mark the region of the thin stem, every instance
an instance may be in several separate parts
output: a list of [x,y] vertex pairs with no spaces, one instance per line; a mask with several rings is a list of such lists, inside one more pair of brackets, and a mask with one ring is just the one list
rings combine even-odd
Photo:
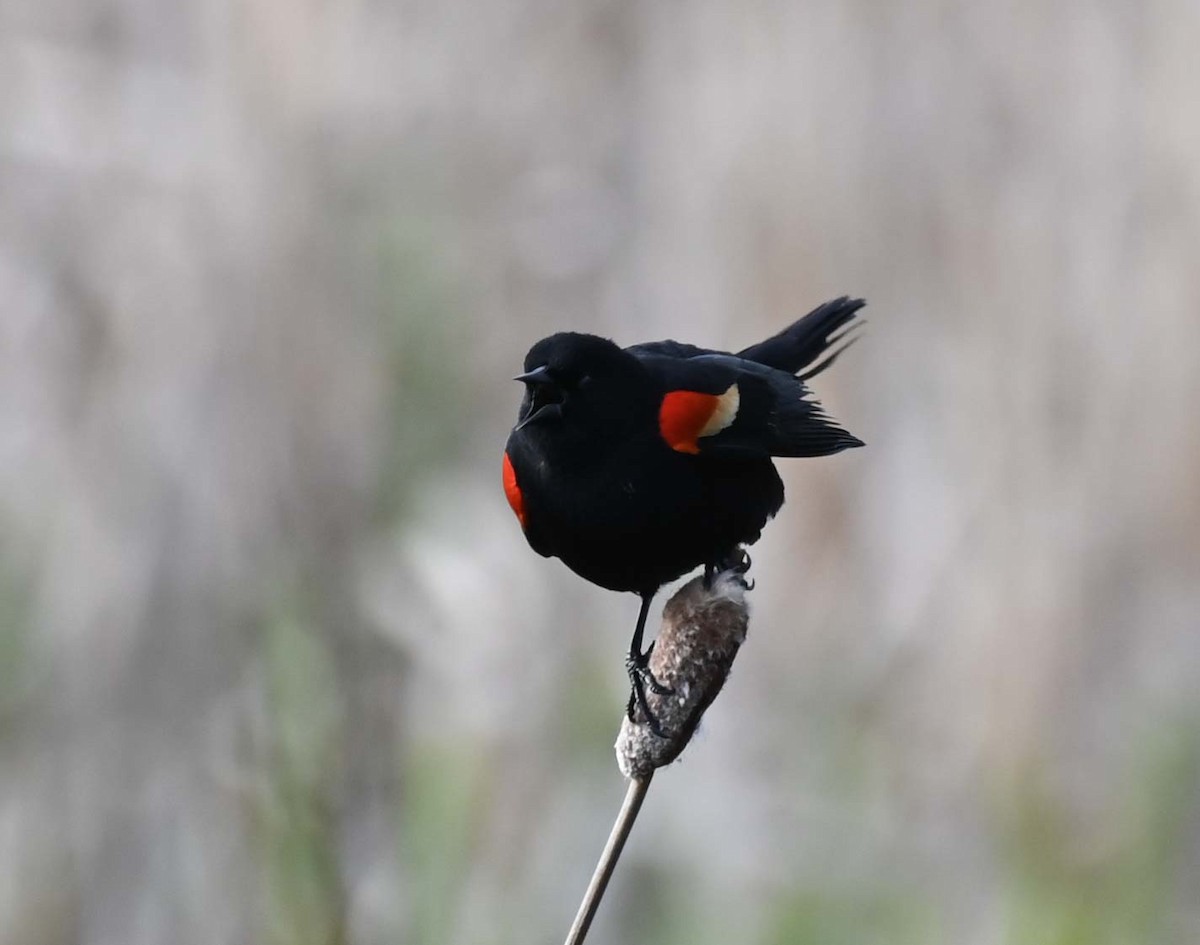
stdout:
[[643,777],[630,779],[625,797],[609,837],[567,937],[564,945],[582,945],[626,841],[631,831],[651,782],[653,771]]

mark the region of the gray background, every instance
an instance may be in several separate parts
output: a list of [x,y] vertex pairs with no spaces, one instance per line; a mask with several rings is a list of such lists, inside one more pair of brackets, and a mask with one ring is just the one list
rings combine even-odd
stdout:
[[1023,2],[581,2],[0,0],[0,943],[106,945],[557,942],[564,933],[623,791],[610,751],[626,689],[621,660],[637,601],[594,588],[526,549],[499,487],[499,456],[520,392],[510,380],[530,342],[559,327],[600,332],[625,343],[670,336],[731,348],[754,342],[825,299],[848,292],[869,298],[867,337],[816,385],[825,403],[869,448],[827,459],[781,463],[790,500],[756,549],[751,638],[695,745],[657,780],[592,936],[599,942],[1143,945],[1200,941],[1200,264],[1200,8],[1192,0]]

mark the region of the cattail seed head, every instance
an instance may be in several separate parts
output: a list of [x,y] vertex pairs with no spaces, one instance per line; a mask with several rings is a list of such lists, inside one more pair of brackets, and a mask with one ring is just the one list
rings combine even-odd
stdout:
[[654,769],[673,762],[687,746],[702,716],[724,684],[748,627],[747,583],[743,568],[721,571],[707,588],[699,576],[674,593],[664,608],[661,626],[648,666],[656,679],[671,692],[660,694],[646,688],[647,702],[663,733],[663,738],[653,733],[640,708],[635,709],[635,722],[625,717],[615,746],[619,769],[628,778],[646,778]]

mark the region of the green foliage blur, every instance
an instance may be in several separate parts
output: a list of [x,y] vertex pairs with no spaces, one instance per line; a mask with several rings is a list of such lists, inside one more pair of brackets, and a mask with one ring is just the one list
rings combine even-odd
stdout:
[[625,790],[611,752],[626,694],[622,659],[637,602],[589,586],[527,547],[500,491],[500,455],[520,397],[512,378],[531,342],[555,330],[593,331],[627,343],[669,337],[738,349],[838,294],[868,297],[865,337],[815,384],[822,403],[869,447],[827,460],[781,463],[789,501],[755,549],[750,640],[685,758],[659,774],[590,936],[595,945],[1191,945],[1200,940],[1200,366],[1200,138],[1198,10],[1185,0],[1040,5],[717,2],[696,6],[500,1],[462,10],[424,0],[389,5],[17,3],[0,14],[0,945],[499,945],[562,940]]

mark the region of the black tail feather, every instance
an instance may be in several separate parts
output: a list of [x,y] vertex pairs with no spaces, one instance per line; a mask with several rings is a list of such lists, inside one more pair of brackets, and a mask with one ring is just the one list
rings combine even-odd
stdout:
[[846,449],[864,446],[863,441],[842,428],[826,414],[819,403],[808,399],[779,405],[777,409],[777,424],[771,446],[772,456],[811,457],[830,455]]
[[850,338],[828,357],[815,366],[796,376],[802,381],[807,381],[823,372],[833,365],[841,355],[859,340],[858,329],[866,324],[865,320],[854,323],[850,328],[830,341],[830,345],[842,341],[853,334]]
[[[865,300],[844,296],[825,303],[774,336],[739,352],[739,357],[794,374],[811,364],[833,345],[846,337],[855,326],[840,334],[834,334],[854,320],[858,311],[866,305]],[[802,379],[813,377],[830,366],[854,339],[850,340],[822,363],[805,374]]]

